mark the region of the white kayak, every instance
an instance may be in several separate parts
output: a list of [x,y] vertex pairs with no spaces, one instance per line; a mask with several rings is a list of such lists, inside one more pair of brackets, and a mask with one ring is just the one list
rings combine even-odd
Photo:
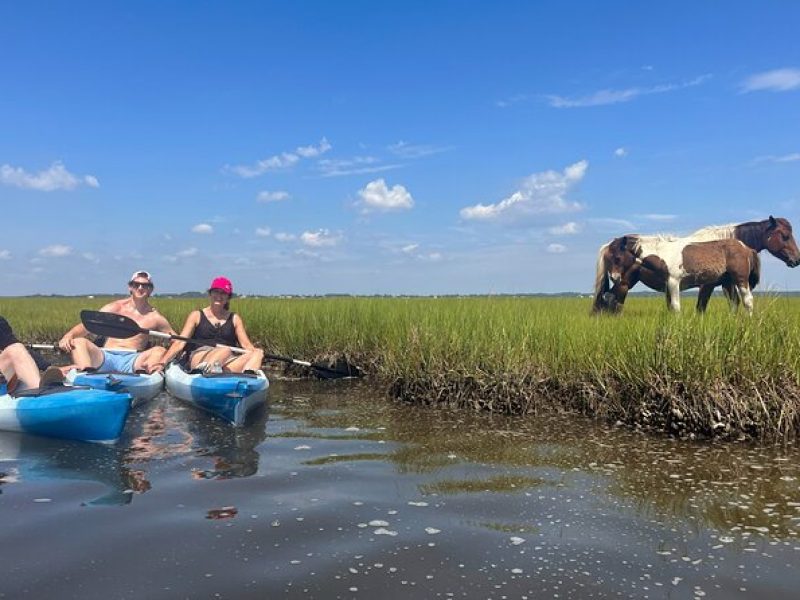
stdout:
[[58,385],[9,394],[4,383],[0,388],[0,430],[21,432],[44,436],[86,441],[109,443],[117,440],[122,433],[132,400],[130,394],[89,388]]
[[148,374],[138,373],[126,373],[112,372],[108,373],[80,371],[72,368],[65,376],[66,381],[75,385],[87,386],[96,389],[130,393],[133,399],[133,406],[136,406],[153,398],[162,391],[164,384],[164,375],[160,372]]
[[215,374],[189,373],[176,363],[171,363],[165,373],[167,390],[175,397],[213,414],[236,426],[242,426],[251,411],[265,403],[269,384],[268,380],[261,369],[255,373],[221,373]]

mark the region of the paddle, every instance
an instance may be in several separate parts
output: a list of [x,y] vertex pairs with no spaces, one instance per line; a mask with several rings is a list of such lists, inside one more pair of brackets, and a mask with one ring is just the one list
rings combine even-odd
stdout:
[[[123,315],[106,312],[82,310],[80,314],[81,322],[88,331],[97,335],[121,339],[129,338],[135,335],[142,334],[160,338],[191,342],[197,344],[229,349],[233,352],[241,354],[247,352],[242,348],[220,344],[213,340],[194,339],[153,330],[149,330],[142,328],[132,319]],[[330,367],[281,355],[265,354],[266,359],[300,365],[314,370],[320,378],[330,379],[361,376],[362,374],[358,367],[347,364],[335,367]]]

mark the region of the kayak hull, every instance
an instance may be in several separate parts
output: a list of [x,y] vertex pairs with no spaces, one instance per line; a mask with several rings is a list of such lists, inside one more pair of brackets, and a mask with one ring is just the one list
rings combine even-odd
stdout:
[[164,389],[164,375],[159,372],[149,374],[129,373],[103,373],[79,371],[72,368],[65,376],[66,381],[75,385],[86,386],[96,389],[127,393],[132,396],[134,407],[152,399]]
[[15,396],[6,393],[0,394],[0,430],[12,431],[57,438],[106,443],[112,443],[120,437],[133,400],[129,394],[83,387],[63,386],[27,390]]
[[167,391],[175,397],[227,421],[237,427],[243,426],[249,413],[266,402],[269,383],[263,371],[258,371],[255,375],[234,373],[208,374],[188,373],[174,363],[167,368],[165,375]]

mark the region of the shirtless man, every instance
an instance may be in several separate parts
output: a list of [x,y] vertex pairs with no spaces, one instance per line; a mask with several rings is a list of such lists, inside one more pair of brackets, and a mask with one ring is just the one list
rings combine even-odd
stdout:
[[[120,372],[124,373],[161,371],[164,367],[163,356],[166,351],[163,347],[157,346],[147,349],[148,335],[140,334],[124,339],[108,338],[102,349],[84,337],[89,333],[81,322],[64,334],[58,344],[62,350],[71,352],[75,368],[79,370],[93,368],[100,372]],[[147,271],[134,271],[129,282],[130,297],[112,302],[102,307],[100,312],[110,312],[132,318],[142,329],[162,331],[171,335],[176,334],[165,317],[149,304],[149,298],[154,288],[151,276]]]

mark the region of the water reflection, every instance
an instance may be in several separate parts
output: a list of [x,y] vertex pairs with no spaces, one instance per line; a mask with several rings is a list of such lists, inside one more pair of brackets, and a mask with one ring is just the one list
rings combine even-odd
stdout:
[[355,386],[345,407],[333,397],[312,392],[287,397],[280,413],[304,426],[275,434],[286,437],[354,440],[383,440],[396,443],[383,454],[339,454],[307,461],[306,465],[321,465],[348,461],[389,460],[400,474],[430,475],[433,480],[417,486],[421,493],[443,495],[533,492],[542,487],[563,486],[571,478],[588,475],[591,489],[615,498],[620,508],[635,510],[640,518],[661,522],[676,520],[693,524],[697,533],[706,527],[721,531],[739,541],[763,535],[775,539],[796,539],[800,533],[800,453],[796,447],[758,447],[730,443],[716,444],[674,440],[598,424],[584,418],[564,416],[512,417],[400,405],[376,400],[371,391]]
[[149,485],[142,471],[125,466],[124,449],[114,446],[57,440],[10,432],[0,432],[0,485],[5,486],[19,482],[60,480],[89,481],[100,483],[108,489],[105,493],[84,503],[90,505],[122,505],[130,503],[135,493],[149,490]]
[[251,413],[245,426],[237,428],[219,419],[214,418],[203,412],[184,405],[178,405],[176,409],[175,427],[190,442],[194,456],[205,458],[209,463],[207,468],[193,468],[191,474],[194,479],[222,479],[251,477],[257,473],[260,455],[257,447],[266,439],[266,430],[269,413],[266,406],[260,407]]

